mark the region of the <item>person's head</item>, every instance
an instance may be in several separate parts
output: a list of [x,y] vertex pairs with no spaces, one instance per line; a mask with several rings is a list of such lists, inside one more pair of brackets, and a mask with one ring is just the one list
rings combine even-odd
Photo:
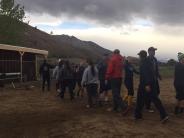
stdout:
[[115,49],[113,53],[116,54],[120,54],[120,50],[119,49]]
[[184,64],[184,53],[179,52],[178,55],[178,59],[180,63]]
[[108,53],[104,53],[106,54],[103,54],[103,59],[104,59],[108,58],[109,54]]
[[58,61],[58,63],[62,60],[59,58]]
[[141,50],[138,54],[140,59],[142,60],[147,58],[147,52],[145,50]]
[[149,49],[148,47],[148,52],[149,56],[154,57],[155,56],[155,52],[157,49],[158,48],[151,47]]
[[95,69],[93,61],[91,59],[87,59],[87,62],[90,67],[91,67],[91,72],[94,77],[95,75]]
[[87,64],[91,66],[95,65],[94,64],[92,60],[91,59],[87,59]]
[[61,66],[62,68],[63,62],[61,59],[58,64],[60,68]]
[[47,63],[47,59],[44,59],[43,62],[45,65]]

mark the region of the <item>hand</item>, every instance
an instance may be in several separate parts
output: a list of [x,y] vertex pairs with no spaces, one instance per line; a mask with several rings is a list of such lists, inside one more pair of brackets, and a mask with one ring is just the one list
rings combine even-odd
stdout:
[[159,79],[161,82],[162,78],[159,74]]
[[145,88],[146,92],[150,92],[151,90],[150,86],[148,84]]
[[105,85],[107,85],[108,84],[108,80],[105,80]]

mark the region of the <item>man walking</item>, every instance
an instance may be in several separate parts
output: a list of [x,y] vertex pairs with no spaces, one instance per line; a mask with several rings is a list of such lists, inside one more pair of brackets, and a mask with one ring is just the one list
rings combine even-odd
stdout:
[[142,119],[142,112],[144,105],[147,92],[148,94],[149,92],[151,103],[152,101],[160,113],[161,122],[164,123],[168,120],[168,116],[158,96],[158,94],[156,90],[157,88],[156,82],[154,74],[152,70],[152,67],[148,59],[147,58],[147,52],[143,50],[138,54],[140,58],[140,82],[137,95],[137,99],[135,113],[135,119]]
[[116,50],[114,50],[113,54],[109,60],[109,61],[106,74],[106,80],[110,80],[111,84],[113,99],[113,109],[114,111],[118,111],[120,108],[122,111],[124,104],[123,106],[123,102],[120,94],[122,82],[123,73],[124,59],[120,54],[120,52],[117,48]]
[[50,91],[50,70],[52,67],[49,63],[48,65],[46,58],[43,62],[43,63],[40,68],[39,72],[42,78],[42,91],[46,90],[45,89],[45,84],[47,81],[47,90]]
[[[148,47],[148,52],[149,56],[147,57],[148,61],[149,63],[150,61],[150,65],[152,70],[151,69],[154,78],[155,80],[155,90],[154,88],[155,94],[156,92],[159,96],[160,92],[159,82],[158,79],[162,80],[160,79],[162,79],[160,73],[159,74],[158,62],[155,56],[155,52],[157,49],[158,48],[151,47],[149,49]],[[149,93],[148,93],[146,97],[148,97],[144,100],[146,100],[146,109],[150,112],[154,112],[151,108],[151,101]]]

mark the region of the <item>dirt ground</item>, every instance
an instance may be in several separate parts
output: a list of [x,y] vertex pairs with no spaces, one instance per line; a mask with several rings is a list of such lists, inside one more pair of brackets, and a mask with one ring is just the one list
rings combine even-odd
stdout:
[[175,94],[174,90],[172,86],[172,79],[168,79],[161,82],[161,98],[170,116],[170,120],[165,124],[161,124],[158,112],[150,113],[144,112],[144,119],[140,121],[135,122],[133,118],[133,112],[126,117],[122,117],[120,113],[108,112],[107,109],[110,105],[106,105],[102,107],[98,107],[95,109],[85,109],[86,98],[77,98],[73,101],[70,101],[68,95],[66,95],[64,101],[55,95],[57,94],[54,89],[50,92],[41,92],[38,86],[30,90],[14,90],[11,88],[7,88],[0,92],[0,138],[71,138],[120,138],[158,138],[184,138],[184,115],[177,116],[173,115],[173,111],[175,100],[174,96]]

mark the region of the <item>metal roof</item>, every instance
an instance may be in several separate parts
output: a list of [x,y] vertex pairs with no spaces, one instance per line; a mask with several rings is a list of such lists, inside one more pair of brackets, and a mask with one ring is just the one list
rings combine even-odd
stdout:
[[15,51],[22,52],[32,53],[36,54],[43,55],[47,56],[48,55],[48,51],[44,50],[35,49],[31,48],[23,47],[10,45],[2,44],[0,44],[0,49],[5,50]]

